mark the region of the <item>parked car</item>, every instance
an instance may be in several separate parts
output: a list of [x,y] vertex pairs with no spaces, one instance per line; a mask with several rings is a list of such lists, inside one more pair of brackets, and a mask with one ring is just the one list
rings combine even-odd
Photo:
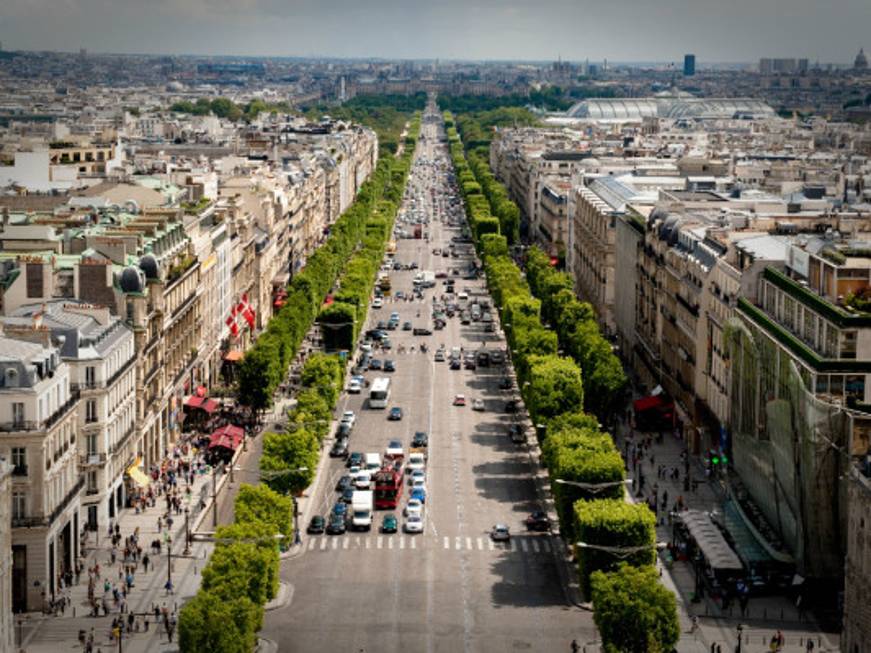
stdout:
[[432,330],[428,328],[417,327],[413,329],[413,335],[420,336],[427,336],[432,335]]
[[334,458],[343,458],[348,456],[348,438],[341,438],[336,440],[331,448],[329,455]]
[[474,399],[472,405],[472,409],[476,411],[484,411],[485,409],[485,405],[482,399],[477,398],[479,399]]

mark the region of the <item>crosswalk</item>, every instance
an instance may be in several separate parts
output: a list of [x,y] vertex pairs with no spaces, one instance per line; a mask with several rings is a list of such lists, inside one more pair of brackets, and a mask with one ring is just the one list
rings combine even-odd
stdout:
[[550,537],[542,536],[516,537],[507,542],[495,542],[488,536],[446,536],[440,537],[398,534],[389,535],[375,534],[348,534],[341,536],[308,536],[308,542],[304,546],[308,552],[325,552],[355,550],[388,551],[411,551],[425,549],[438,549],[455,552],[466,551],[502,553],[513,553],[531,555],[549,555],[553,553],[554,547]]

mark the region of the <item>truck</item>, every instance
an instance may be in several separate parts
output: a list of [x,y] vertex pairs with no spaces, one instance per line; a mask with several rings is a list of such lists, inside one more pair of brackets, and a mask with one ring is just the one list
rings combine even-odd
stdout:
[[365,468],[372,471],[380,469],[382,465],[381,456],[377,453],[365,453]]
[[420,273],[421,283],[422,288],[430,288],[435,287],[436,283],[436,279],[434,271],[424,271]]
[[354,530],[370,530],[373,519],[373,492],[370,490],[355,490],[352,495],[351,510],[351,525]]

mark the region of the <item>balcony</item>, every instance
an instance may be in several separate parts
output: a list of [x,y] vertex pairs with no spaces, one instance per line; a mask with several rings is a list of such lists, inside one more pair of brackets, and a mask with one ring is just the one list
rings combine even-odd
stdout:
[[103,452],[104,453],[79,454],[79,464],[82,466],[96,466],[104,464],[107,459],[107,454]]
[[28,465],[15,465],[12,469],[12,475],[21,477],[22,476],[28,476]]
[[810,289],[805,287],[778,270],[769,267],[764,270],[763,278],[818,314],[842,328],[858,328],[871,326],[871,314],[852,314],[827,300]]
[[79,495],[85,484],[84,478],[80,478],[76,484],[69,491],[51,514],[49,517],[28,517],[12,518],[12,528],[38,528],[50,526],[69,506]]
[[74,388],[71,391],[69,400],[61,406],[51,415],[47,419],[39,421],[15,420],[7,422],[0,422],[0,432],[15,432],[48,430],[55,424],[67,415],[77,404],[80,397],[80,391]]

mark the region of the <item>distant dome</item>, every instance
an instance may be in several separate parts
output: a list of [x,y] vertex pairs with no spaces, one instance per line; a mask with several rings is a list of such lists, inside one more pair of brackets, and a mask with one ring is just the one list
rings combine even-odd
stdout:
[[172,92],[178,92],[184,90],[184,85],[177,81],[173,81],[168,83],[165,90]]
[[133,267],[127,267],[122,271],[120,279],[120,287],[123,292],[132,293],[142,292],[143,286],[142,273],[137,269]]
[[868,68],[868,61],[863,49],[860,48],[860,50],[855,59],[854,64],[854,68],[860,70],[864,70]]
[[147,279],[151,280],[159,278],[159,269],[157,261],[154,256],[150,254],[146,254],[139,260],[139,267],[144,273]]

